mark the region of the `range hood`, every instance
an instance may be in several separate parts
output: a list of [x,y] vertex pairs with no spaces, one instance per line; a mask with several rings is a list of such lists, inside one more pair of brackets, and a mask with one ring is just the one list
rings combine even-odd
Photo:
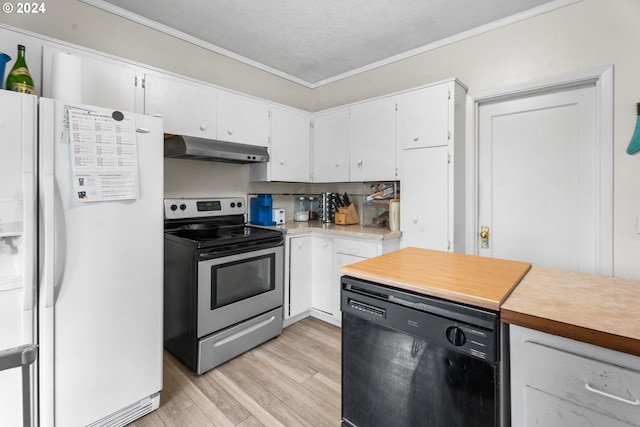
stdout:
[[187,136],[173,135],[165,135],[164,146],[164,156],[170,158],[191,159],[195,160],[212,161],[243,164],[267,162],[269,158],[268,152],[266,147],[256,146]]

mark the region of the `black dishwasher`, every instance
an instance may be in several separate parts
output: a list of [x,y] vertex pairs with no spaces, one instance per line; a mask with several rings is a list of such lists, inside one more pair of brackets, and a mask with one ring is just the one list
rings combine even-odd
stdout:
[[342,425],[346,427],[394,426],[399,427],[434,426],[451,427],[495,427],[501,424],[500,399],[501,392],[500,355],[498,349],[500,335],[499,313],[343,276],[341,301],[342,317]]

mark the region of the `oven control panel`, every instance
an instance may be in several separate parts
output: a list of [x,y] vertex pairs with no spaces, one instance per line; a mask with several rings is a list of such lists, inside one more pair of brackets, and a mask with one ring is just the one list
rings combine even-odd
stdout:
[[181,219],[203,217],[210,217],[228,215],[237,215],[246,213],[246,208],[244,198],[240,197],[226,197],[222,198],[211,198],[189,199],[185,198],[171,199],[165,199],[164,203],[165,219]]

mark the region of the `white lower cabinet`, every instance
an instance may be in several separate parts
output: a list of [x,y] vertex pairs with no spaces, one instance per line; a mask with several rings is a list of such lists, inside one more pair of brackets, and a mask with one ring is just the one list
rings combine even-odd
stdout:
[[542,426],[549,427],[559,427],[640,426],[640,358],[635,356],[516,326],[510,326],[512,426],[517,427]]
[[317,310],[330,316],[333,316],[335,309],[333,305],[333,293],[330,285],[333,277],[333,238],[319,235],[312,235],[312,271],[311,308]]
[[308,234],[295,234],[286,237],[287,264],[285,268],[285,325],[295,322],[309,314],[335,325],[341,326],[340,296],[341,292],[340,278],[340,270],[343,266],[389,252],[399,248],[399,239],[377,240],[362,238],[348,238],[334,237],[330,233],[312,232]]
[[308,313],[311,308],[312,254],[312,237],[309,235],[296,235],[293,237],[287,237],[285,241],[286,261],[288,268],[285,268],[285,298],[284,317],[287,319]]

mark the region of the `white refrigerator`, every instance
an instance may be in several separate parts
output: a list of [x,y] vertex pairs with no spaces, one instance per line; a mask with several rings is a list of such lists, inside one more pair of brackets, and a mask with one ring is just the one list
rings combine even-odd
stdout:
[[[162,382],[163,208],[163,145],[162,122],[159,118],[83,105],[71,105],[58,101],[0,90],[0,310],[0,370],[0,407],[2,425],[21,426],[25,419],[22,412],[29,411],[33,425],[45,427],[103,426],[123,426],[157,408]],[[20,367],[12,368],[16,363],[16,346],[21,355]],[[37,346],[37,357],[32,349],[31,345]]]

